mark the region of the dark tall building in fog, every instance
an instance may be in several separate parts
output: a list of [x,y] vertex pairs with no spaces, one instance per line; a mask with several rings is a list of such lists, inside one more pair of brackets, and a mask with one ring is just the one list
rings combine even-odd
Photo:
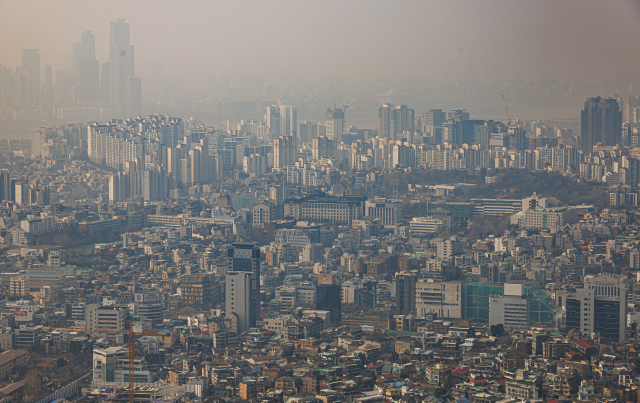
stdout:
[[127,109],[137,104],[139,99],[141,99],[141,95],[133,92],[140,90],[139,79],[129,82],[129,78],[134,77],[134,46],[130,44],[129,31],[129,24],[120,19],[111,22],[110,31],[109,54],[109,67],[110,75],[109,79],[110,91],[110,103],[117,108],[121,108],[123,112],[128,112]]
[[82,102],[97,102],[99,99],[99,71],[100,65],[95,56],[95,36],[89,31],[81,33],[81,41],[73,44],[74,70],[77,78],[76,95],[76,100]]
[[40,55],[38,49],[23,49],[22,60],[22,68],[28,70],[28,100],[23,100],[22,104],[24,105],[35,106],[40,92]]
[[586,152],[591,152],[594,146],[598,143],[605,146],[612,146],[621,143],[622,119],[622,113],[619,108],[617,100],[612,98],[591,97],[586,100],[584,109],[581,113],[581,149]]

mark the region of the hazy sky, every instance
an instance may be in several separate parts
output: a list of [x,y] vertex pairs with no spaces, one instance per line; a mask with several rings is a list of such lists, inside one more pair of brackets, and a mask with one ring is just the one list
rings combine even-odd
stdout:
[[97,57],[102,61],[108,60],[109,21],[123,17],[130,23],[131,43],[135,45],[137,74],[143,77],[159,61],[168,77],[199,71],[215,75],[225,73],[259,74],[276,79],[305,79],[334,76],[350,79],[397,75],[401,77],[505,79],[535,80],[542,77],[605,80],[620,71],[637,72],[640,61],[640,8],[638,1],[495,0],[439,1],[279,1],[101,0],[0,0],[0,63],[10,67],[18,67],[22,48],[40,48],[43,61],[59,68],[65,54],[70,54],[71,43],[79,40],[81,31],[92,30],[96,36]]

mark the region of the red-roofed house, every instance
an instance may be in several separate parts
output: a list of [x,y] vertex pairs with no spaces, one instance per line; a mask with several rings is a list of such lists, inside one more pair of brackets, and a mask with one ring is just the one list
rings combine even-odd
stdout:
[[573,346],[584,355],[589,356],[596,354],[598,352],[597,348],[593,345],[584,340],[578,339],[572,341]]
[[261,364],[272,361],[273,359],[273,357],[267,355],[265,356],[252,357],[247,360],[250,363],[254,365],[257,364]]

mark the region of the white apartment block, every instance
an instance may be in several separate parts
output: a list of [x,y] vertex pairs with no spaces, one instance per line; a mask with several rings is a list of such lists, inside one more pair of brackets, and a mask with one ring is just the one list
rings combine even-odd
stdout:
[[443,318],[463,318],[464,309],[463,286],[461,282],[432,282],[420,280],[416,283],[415,301],[417,317],[423,317],[427,314],[434,313]]

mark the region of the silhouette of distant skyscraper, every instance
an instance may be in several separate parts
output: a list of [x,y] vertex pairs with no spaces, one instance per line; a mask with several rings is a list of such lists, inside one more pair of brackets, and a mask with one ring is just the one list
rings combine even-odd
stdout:
[[336,145],[342,144],[342,140],[344,129],[344,124],[345,114],[343,109],[327,109],[326,114],[326,123],[327,137],[333,138]]
[[76,74],[78,91],[76,97],[79,102],[97,102],[99,98],[99,63],[95,57],[95,36],[89,31],[81,33],[81,41],[73,44],[74,66],[74,70]]
[[38,49],[23,49],[22,60],[22,68],[28,70],[28,101],[22,100],[21,104],[26,105],[35,106],[40,92],[40,57]]
[[581,113],[581,149],[586,152],[591,152],[594,146],[599,143],[605,146],[612,146],[621,143],[622,119],[622,113],[619,109],[617,100],[613,98],[592,97],[586,100],[584,109]]
[[110,69],[109,62],[104,62],[101,67],[100,90],[100,102],[105,103],[110,103],[110,94],[111,90],[110,83]]
[[127,113],[129,117],[136,117],[141,115],[141,78],[134,76],[127,78],[127,94],[126,98],[127,102]]
[[385,103],[379,109],[378,118],[379,116],[379,136],[386,139],[395,140],[402,138],[403,131],[411,131],[415,130],[415,114],[413,109],[409,109],[406,105],[401,105],[395,106],[392,104]]
[[281,125],[280,120],[280,107],[275,105],[266,107],[265,121],[271,138],[275,138],[281,135],[280,130]]
[[111,22],[110,29],[109,61],[110,79],[110,101],[113,106],[124,109],[128,106],[127,93],[128,78],[134,76],[134,46],[130,44],[129,31],[129,24],[120,19]]

